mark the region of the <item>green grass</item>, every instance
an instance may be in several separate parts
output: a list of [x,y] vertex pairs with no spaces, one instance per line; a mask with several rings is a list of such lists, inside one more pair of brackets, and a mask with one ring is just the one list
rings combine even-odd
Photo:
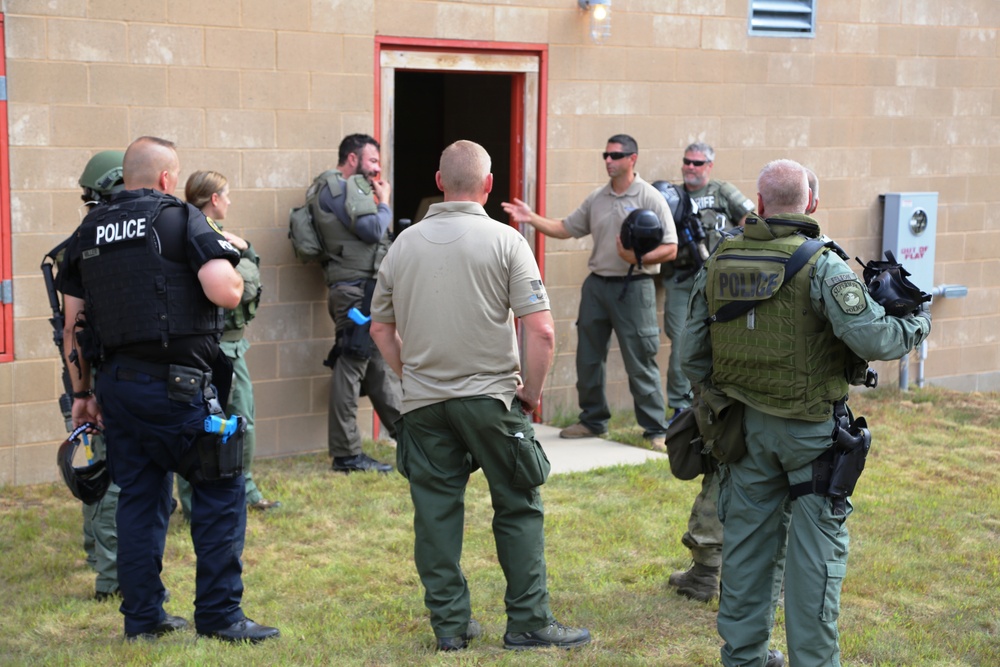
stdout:
[[[665,461],[553,476],[545,486],[547,555],[552,606],[559,621],[591,628],[595,642],[575,652],[512,653],[502,650],[504,581],[495,557],[488,490],[481,474],[472,475],[468,492],[464,567],[471,586],[474,612],[485,634],[462,654],[436,654],[412,557],[411,507],[406,482],[400,475],[333,475],[324,455],[257,461],[254,474],[269,497],[279,498],[285,507],[266,515],[250,514],[244,555],[245,611],[256,620],[281,627],[283,638],[256,647],[227,645],[182,632],[153,643],[122,644],[122,618],[116,604],[92,602],[94,578],[82,558],[80,506],[60,483],[0,490],[0,665],[546,665],[718,665],[720,640],[715,630],[715,607],[683,599],[665,585],[670,572],[688,566],[688,553],[679,542],[699,483],[674,480]],[[844,585],[840,626],[843,665],[914,666],[1000,666],[1000,396],[929,389],[905,393],[878,390],[851,398],[855,413],[867,416],[875,437],[872,452],[853,501],[849,571]],[[186,526],[177,514],[170,525],[163,578],[172,595],[166,611],[191,619],[195,562]],[[638,430],[628,415],[615,415],[610,436],[632,442]],[[781,611],[771,646],[785,650]],[[391,461],[392,450],[368,443],[369,452]]]

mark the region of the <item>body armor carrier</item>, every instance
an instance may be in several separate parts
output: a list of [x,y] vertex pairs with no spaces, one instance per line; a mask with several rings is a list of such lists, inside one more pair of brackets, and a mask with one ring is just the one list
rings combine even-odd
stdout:
[[219,333],[223,325],[223,311],[207,299],[195,272],[185,262],[174,262],[160,255],[156,234],[177,233],[172,230],[156,230],[156,221],[163,209],[170,206],[186,207],[184,203],[172,196],[154,193],[118,201],[95,210],[81,226],[81,271],[86,292],[86,311],[104,350],[108,353],[121,346],[139,342],[158,341],[166,348],[174,336]]
[[[335,213],[323,210],[319,203],[319,193],[323,187],[312,189],[306,199],[313,222],[327,252],[323,267],[327,284],[356,281],[375,277],[382,259],[388,250],[389,240],[386,233],[379,242],[373,244],[362,241],[352,231],[356,219],[362,215],[377,213],[377,205],[371,197],[371,193],[355,192],[361,183],[368,184],[359,176],[343,181],[338,171],[329,171],[318,177],[325,180],[333,196],[344,195],[345,207],[350,217],[350,228],[338,219]],[[365,197],[370,206],[364,206]]]
[[835,336],[828,322],[814,313],[810,298],[810,275],[823,250],[812,256],[805,268],[784,284],[784,264],[807,237],[793,232],[808,220],[819,234],[819,227],[809,218],[800,215],[786,227],[779,218],[764,220],[752,215],[748,217],[745,235],[724,240],[717,252],[709,261],[706,291],[710,312],[716,312],[725,304],[734,301],[760,301],[748,314],[726,322],[717,322],[711,328],[713,355],[713,383],[731,396],[770,415],[819,422],[830,419],[834,403],[848,392],[847,369],[854,363],[848,347]]

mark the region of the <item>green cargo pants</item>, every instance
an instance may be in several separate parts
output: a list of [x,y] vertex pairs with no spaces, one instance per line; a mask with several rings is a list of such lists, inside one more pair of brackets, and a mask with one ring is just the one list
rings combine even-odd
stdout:
[[[118,590],[117,561],[117,538],[116,515],[120,488],[112,482],[102,498],[92,505],[82,504],[84,545],[87,563],[96,573],[95,592],[111,594]],[[105,459],[104,439],[99,435],[90,436],[95,459]]]
[[681,367],[680,340],[686,321],[688,304],[694,281],[693,275],[680,283],[676,283],[672,276],[663,280],[665,294],[664,309],[664,331],[670,342],[670,352],[666,377],[666,389],[667,407],[677,409],[690,408],[692,401],[692,386],[690,381],[684,374]]
[[[463,634],[471,617],[470,592],[460,564],[463,543],[465,488],[471,473],[481,466],[488,482],[494,511],[492,524],[499,562],[507,581],[505,596],[508,632],[517,633],[536,631],[554,621],[549,605],[544,554],[544,510],[537,484],[524,489],[519,480],[525,473],[538,474],[524,468],[525,457],[531,462],[545,456],[534,437],[534,430],[516,398],[509,410],[499,399],[482,396],[447,400],[405,413],[397,424],[397,468],[409,481],[414,510],[415,564],[425,590],[425,603],[431,615],[431,624],[436,637],[453,637]],[[544,473],[540,479],[529,479],[527,484],[544,482]]]
[[790,665],[797,667],[840,667],[838,624],[841,586],[846,573],[849,540],[845,517],[833,517],[831,499],[811,493],[792,501],[789,521],[789,486],[812,480],[812,461],[830,445],[833,420],[815,423],[770,416],[747,406],[744,413],[748,454],[726,467],[720,490],[720,510],[724,517],[724,537],[721,592],[717,626],[725,644],[721,653],[724,666],[762,664],[766,655],[780,586],[777,574],[784,557],[785,591],[785,621]]
[[702,475],[702,486],[693,503],[688,523],[688,529],[682,538],[682,543],[691,551],[693,561],[702,565],[712,567],[719,567],[722,563],[723,526],[719,518],[718,500],[719,496],[719,474],[717,468]]
[[629,283],[623,300],[621,296],[625,284],[619,279],[607,279],[591,273],[583,282],[577,326],[578,344],[576,355],[577,387],[580,409],[580,422],[596,434],[606,432],[611,413],[606,394],[606,369],[612,331],[616,335],[625,368],[637,422],[647,439],[666,433],[665,407],[657,358],[660,341],[659,324],[657,319],[655,282],[650,276],[635,277]]

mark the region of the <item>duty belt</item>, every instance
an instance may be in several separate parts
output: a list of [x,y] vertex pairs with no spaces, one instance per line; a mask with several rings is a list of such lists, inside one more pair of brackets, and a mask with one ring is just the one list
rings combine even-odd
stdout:
[[172,382],[176,384],[197,384],[201,389],[211,385],[212,375],[211,371],[204,371],[191,367],[176,365],[158,364],[128,357],[123,355],[115,355],[103,364],[117,380],[132,381],[139,379],[139,375],[144,375],[158,380]]
[[634,281],[654,278],[653,274],[635,274],[630,277],[626,276],[603,276],[593,273],[591,275],[603,281],[607,282],[620,283],[627,280]]

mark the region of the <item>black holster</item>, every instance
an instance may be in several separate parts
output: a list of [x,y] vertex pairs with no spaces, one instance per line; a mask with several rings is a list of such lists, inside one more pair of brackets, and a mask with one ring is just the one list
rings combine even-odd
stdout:
[[221,434],[202,431],[185,433],[183,437],[190,442],[190,447],[182,459],[178,473],[192,484],[210,482],[237,477],[243,473],[243,444],[246,428],[246,424],[242,417],[238,417],[237,431],[224,441]]
[[[246,422],[242,416],[237,416],[237,428],[224,442],[223,435],[215,432],[208,432],[203,428],[191,427],[185,430],[181,436],[187,447],[179,462],[178,473],[192,484],[210,482],[237,477],[243,473],[243,445],[246,429]],[[205,398],[209,405],[210,416],[218,416],[224,419],[225,416],[213,386],[210,384],[203,389]]]
[[833,516],[846,517],[846,499],[852,495],[858,480],[863,472],[871,443],[871,434],[864,417],[855,418],[844,400],[835,404],[834,413],[835,423],[832,435],[833,445],[813,462],[813,476],[811,481],[790,487],[790,496],[792,500],[810,493],[826,496],[833,499]]
[[[369,359],[372,355],[373,342],[370,336],[370,321],[363,325],[357,325],[352,322],[342,327],[338,327],[335,338],[335,343],[323,364],[328,367],[333,368],[338,357],[342,355],[360,359]],[[374,279],[365,280],[363,298],[357,309],[365,316],[370,316],[371,304],[376,283]]]

